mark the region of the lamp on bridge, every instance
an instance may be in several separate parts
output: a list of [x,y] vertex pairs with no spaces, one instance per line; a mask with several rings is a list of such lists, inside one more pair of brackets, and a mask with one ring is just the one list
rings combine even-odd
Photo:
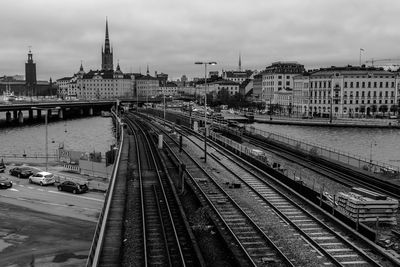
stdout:
[[205,87],[204,106],[204,147],[204,160],[206,163],[207,159],[207,104],[206,106],[207,98],[207,94],[206,96],[207,90],[207,65],[215,65],[218,63],[214,62],[195,62],[195,64],[202,65],[206,66],[205,67]]

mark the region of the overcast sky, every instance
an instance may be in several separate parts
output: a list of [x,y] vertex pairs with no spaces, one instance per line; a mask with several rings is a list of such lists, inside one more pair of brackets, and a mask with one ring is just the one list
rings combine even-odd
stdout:
[[119,62],[123,72],[145,72],[147,64],[153,76],[155,71],[166,73],[173,79],[179,78],[184,74],[190,78],[204,76],[204,67],[192,64],[196,61],[215,61],[219,64],[208,70],[233,70],[238,68],[238,56],[242,54],[242,69],[260,70],[276,61],[296,61],[308,68],[359,64],[360,47],[364,49],[362,60],[400,57],[400,14],[400,0],[337,0],[333,1],[323,0],[147,0],[74,0],[63,1],[51,0],[1,0],[0,15],[0,75],[25,74],[24,65],[27,58],[28,46],[32,47],[33,58],[37,65],[37,75],[39,80],[57,79],[77,73],[82,60],[85,71],[101,68],[101,47],[104,43],[106,15],[108,17],[110,38],[114,53],[114,66]]

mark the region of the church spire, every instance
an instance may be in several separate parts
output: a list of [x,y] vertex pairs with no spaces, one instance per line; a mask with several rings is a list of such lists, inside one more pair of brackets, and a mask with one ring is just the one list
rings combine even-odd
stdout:
[[111,48],[110,50],[110,43],[108,27],[108,19],[106,16],[106,25],[105,36],[104,51],[102,47],[102,70],[113,70],[113,52]]
[[109,39],[108,24],[108,20],[106,16],[106,27],[105,38],[105,42],[104,53],[110,53],[110,43]]
[[239,51],[239,69],[237,70],[242,71],[241,64],[241,54]]

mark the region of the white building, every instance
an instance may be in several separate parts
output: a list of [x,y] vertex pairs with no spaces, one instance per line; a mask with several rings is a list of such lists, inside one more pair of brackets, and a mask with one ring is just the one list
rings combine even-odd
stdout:
[[305,71],[304,66],[295,62],[274,62],[264,70],[254,76],[253,89],[254,100],[257,101],[265,102],[267,106],[274,104],[279,104],[279,95],[281,90],[289,90],[293,89],[293,77],[299,75]]
[[393,112],[398,108],[399,84],[399,78],[398,73],[387,71],[381,68],[369,67],[356,67],[348,66],[346,67],[339,67],[323,68],[306,75],[301,75],[294,77],[295,86],[293,96],[293,104],[297,106],[293,109],[303,113],[308,113],[316,116],[329,117],[332,109],[332,115],[339,117],[355,117],[380,113]]

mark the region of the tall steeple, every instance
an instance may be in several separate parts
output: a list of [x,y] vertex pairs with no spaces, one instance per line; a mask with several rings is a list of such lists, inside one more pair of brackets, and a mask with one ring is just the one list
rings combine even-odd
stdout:
[[108,27],[108,20],[106,17],[106,25],[105,36],[104,51],[102,47],[102,70],[113,70],[113,52],[111,47],[110,46],[109,34]]
[[241,64],[241,54],[239,51],[239,69],[237,70],[242,71]]

